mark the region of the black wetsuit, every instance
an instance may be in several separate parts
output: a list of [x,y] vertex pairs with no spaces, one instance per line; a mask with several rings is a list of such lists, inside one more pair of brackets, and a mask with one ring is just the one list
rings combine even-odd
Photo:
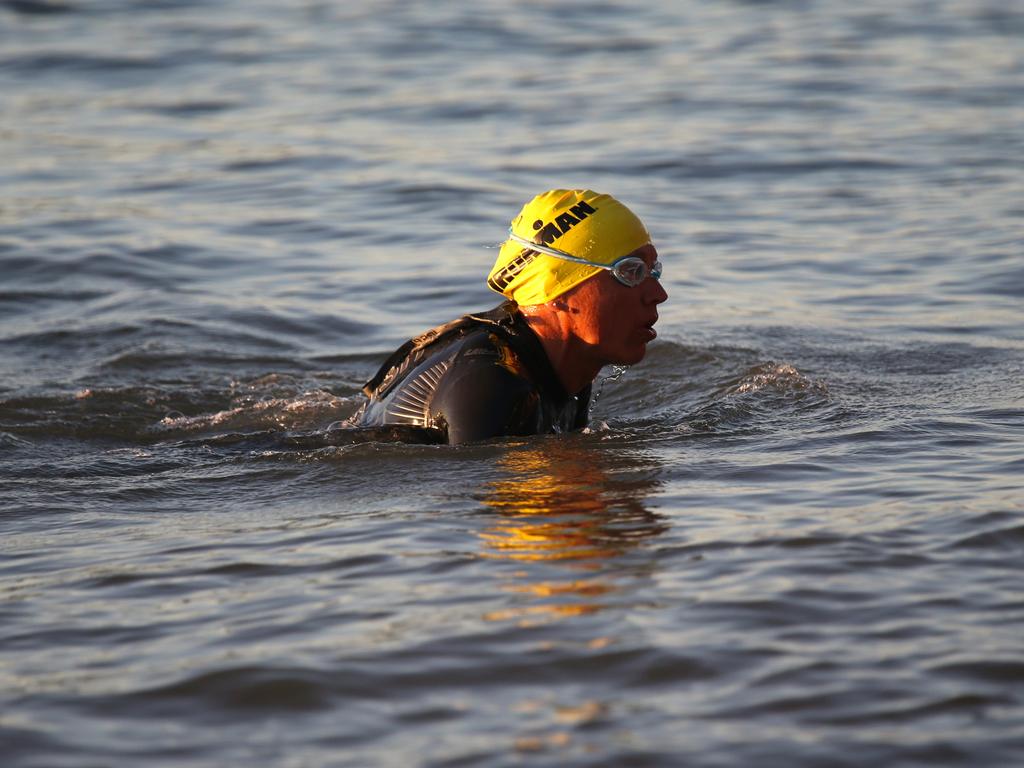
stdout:
[[589,385],[575,396],[565,392],[541,344],[513,303],[507,302],[490,311],[466,316],[431,330],[405,343],[389,357],[375,377],[362,389],[370,399],[353,418],[353,425],[364,428],[400,425],[433,433],[437,442],[462,443],[502,436],[563,432],[581,428],[587,425],[590,391]]

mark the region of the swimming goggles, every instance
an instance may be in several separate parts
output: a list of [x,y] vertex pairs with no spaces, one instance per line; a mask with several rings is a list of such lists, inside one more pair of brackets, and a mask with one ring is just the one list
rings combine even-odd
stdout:
[[609,265],[594,262],[577,257],[555,248],[537,243],[515,234],[510,227],[509,234],[510,239],[530,249],[553,257],[572,262],[591,266],[610,271],[616,280],[627,287],[637,287],[649,277],[659,280],[662,274],[662,263],[656,260],[650,268],[642,258],[633,256],[624,256]]

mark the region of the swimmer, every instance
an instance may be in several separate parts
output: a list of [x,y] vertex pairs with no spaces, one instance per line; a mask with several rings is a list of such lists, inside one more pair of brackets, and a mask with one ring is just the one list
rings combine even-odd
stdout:
[[432,442],[459,444],[503,436],[565,432],[586,427],[592,383],[605,364],[632,365],[643,359],[648,343],[656,337],[657,306],[668,298],[659,280],[662,268],[646,228],[634,213],[613,197],[588,190],[550,190],[528,202],[513,221],[486,284],[507,299],[497,308],[463,317],[430,330],[406,342],[390,356],[362,390],[369,398],[350,423],[364,430],[401,424],[433,434]]

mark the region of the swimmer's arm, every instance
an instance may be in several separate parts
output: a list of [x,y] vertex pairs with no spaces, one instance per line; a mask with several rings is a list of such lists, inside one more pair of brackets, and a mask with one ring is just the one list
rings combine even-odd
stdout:
[[536,430],[537,395],[530,384],[501,366],[486,363],[472,366],[459,373],[450,373],[439,389],[432,404],[432,411],[446,424],[449,445],[479,441],[501,436],[533,434]]

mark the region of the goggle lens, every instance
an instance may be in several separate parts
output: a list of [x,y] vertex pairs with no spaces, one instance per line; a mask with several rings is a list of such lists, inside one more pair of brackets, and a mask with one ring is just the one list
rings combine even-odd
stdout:
[[638,286],[649,277],[659,280],[662,273],[662,262],[656,261],[650,269],[644,260],[638,257],[627,257],[620,260],[613,265],[611,271],[614,277],[625,286],[632,287]]

